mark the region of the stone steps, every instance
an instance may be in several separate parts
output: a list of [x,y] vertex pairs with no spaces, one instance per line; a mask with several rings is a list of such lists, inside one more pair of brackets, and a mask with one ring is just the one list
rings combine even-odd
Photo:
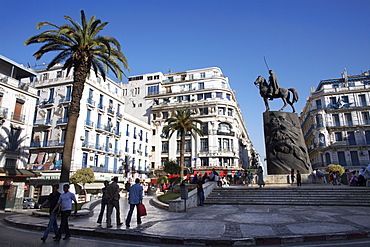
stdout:
[[212,192],[206,199],[205,204],[246,204],[255,205],[262,204],[269,205],[273,204],[278,205],[306,205],[341,206],[370,206],[370,188],[366,187],[356,187],[352,188],[348,187],[334,187],[312,188],[293,187],[275,188],[262,188],[260,189],[248,187],[238,187],[215,188]]

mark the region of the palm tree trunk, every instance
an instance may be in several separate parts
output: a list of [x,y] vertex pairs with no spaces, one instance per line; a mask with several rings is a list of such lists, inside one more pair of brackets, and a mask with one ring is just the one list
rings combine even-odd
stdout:
[[185,145],[185,133],[182,132],[181,135],[181,141],[180,158],[180,182],[182,182],[184,177],[184,161]]
[[75,138],[78,119],[80,111],[80,102],[83,94],[84,86],[89,70],[89,66],[87,60],[81,59],[75,63],[74,70],[74,81],[73,86],[71,103],[69,107],[68,114],[68,121],[66,129],[66,136],[63,149],[62,164],[60,183],[69,183],[70,170],[72,159],[74,143]]

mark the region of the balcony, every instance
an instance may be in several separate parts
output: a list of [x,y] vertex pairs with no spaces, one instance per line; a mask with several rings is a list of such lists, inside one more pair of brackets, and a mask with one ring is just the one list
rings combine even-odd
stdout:
[[116,114],[117,119],[118,118],[122,118],[123,116],[124,115],[118,112]]
[[231,136],[235,136],[235,132],[231,131],[226,132],[224,131],[217,130],[217,135],[222,135]]
[[11,120],[12,119],[14,121],[20,122],[24,123],[25,121],[25,115],[21,114],[13,113],[12,116]]
[[35,141],[31,142],[30,148],[31,147],[59,147],[64,145],[64,141],[56,140],[51,140],[49,141],[45,141],[39,142]]
[[45,120],[36,120],[34,123],[34,125],[41,126],[39,125],[44,126],[50,126],[52,125],[52,121],[51,119],[47,119]]
[[97,107],[99,107],[97,108],[103,111],[105,110],[105,106],[103,104],[99,103]]
[[68,123],[68,118],[62,118],[57,120],[57,124],[64,124]]
[[113,108],[108,108],[107,111],[108,114],[113,115],[114,115],[115,111],[114,112]]
[[0,107],[0,118],[7,118],[8,114],[8,108],[2,107]]
[[94,122],[93,122],[89,120],[85,120],[85,126],[88,126],[92,128],[94,127]]
[[59,101],[59,103],[69,103],[71,100],[71,96],[66,96],[68,97],[62,97]]
[[87,100],[87,104],[92,105],[90,106],[95,106],[95,101],[93,99],[89,98]]

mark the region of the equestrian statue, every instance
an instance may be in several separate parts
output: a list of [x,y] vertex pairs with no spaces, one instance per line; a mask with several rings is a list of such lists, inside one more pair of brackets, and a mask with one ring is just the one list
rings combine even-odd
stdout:
[[[290,88],[288,89],[280,87],[278,81],[277,77],[274,72],[273,70],[269,70],[269,84],[263,76],[258,76],[258,77],[254,83],[259,89],[260,90],[260,94],[264,101],[266,108],[266,112],[270,110],[270,108],[268,100],[272,100],[276,98],[281,98],[284,103],[283,107],[278,111],[282,111],[286,106],[288,104],[292,107],[293,113],[295,112],[295,108],[294,108],[293,104],[298,101],[298,93],[296,89],[294,88]],[[290,92],[292,94],[292,98],[290,101]]]

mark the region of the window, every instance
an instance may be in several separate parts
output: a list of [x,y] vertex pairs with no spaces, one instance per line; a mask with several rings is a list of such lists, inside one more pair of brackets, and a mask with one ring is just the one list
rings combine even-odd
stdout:
[[162,153],[168,153],[168,141],[163,141],[162,144]]
[[339,116],[340,115],[336,114],[331,115],[333,116],[333,125],[336,126],[340,126],[340,123]]
[[332,88],[339,88],[339,84],[334,84],[333,83]]
[[231,127],[230,124],[226,123],[220,123],[218,129],[218,131],[222,132],[227,133],[231,131]]
[[159,85],[155,85],[153,86],[149,86],[148,89],[148,95],[154,95],[159,94]]
[[104,109],[103,104],[104,95],[100,94],[99,99],[99,103],[98,108],[100,109]]
[[320,100],[316,100],[316,105],[317,109],[322,109],[322,101]]
[[42,73],[42,80],[47,80],[48,78],[48,73],[44,73],[43,75]]
[[319,145],[320,147],[325,146],[326,146],[325,135],[321,133],[319,135]]
[[370,116],[369,112],[362,112],[361,114],[362,116],[363,124],[368,125],[370,124]]
[[200,150],[201,151],[209,151],[209,145],[208,138],[203,138],[201,139],[200,140],[200,147],[201,145]]
[[200,82],[199,84],[198,82],[198,89],[200,90],[204,89],[204,82]]
[[316,117],[316,121],[317,127],[323,127],[323,119],[322,114],[317,114]]
[[360,165],[359,159],[357,151],[350,151],[351,160],[352,162],[352,166],[356,166]]
[[225,108],[223,107],[219,107],[218,110],[218,115],[225,115]]
[[366,95],[362,94],[363,95],[359,95],[359,102],[360,106],[367,106],[366,97]]
[[97,128],[100,129],[102,128],[101,123],[102,114],[99,113],[98,115],[97,124]]
[[370,131],[365,131],[365,137],[367,146],[368,145],[370,144]]
[[331,161],[331,157],[329,153],[326,153],[325,156],[325,164],[328,165],[332,163]]
[[200,114],[201,115],[208,115],[208,108],[199,108]]
[[189,80],[193,80],[194,79],[194,75],[193,74],[189,74],[189,76],[188,74]]
[[53,103],[54,101],[54,88],[50,88],[49,93],[49,98],[47,103]]
[[154,80],[158,80],[159,79],[159,75],[154,75]]
[[216,98],[222,98],[220,99],[224,98],[222,96],[222,92],[216,92]]
[[346,113],[345,114],[344,113],[345,119],[347,126],[352,126],[353,124],[351,113]]
[[342,134],[342,132],[335,132],[335,140],[338,141],[343,141]]
[[233,109],[229,108],[227,109],[228,113],[228,116],[233,116]]
[[343,151],[339,151],[338,153],[337,151],[338,156],[338,160],[340,165],[345,166],[347,165],[345,157],[345,153]]
[[205,78],[205,72],[201,72],[203,73],[200,73],[200,78]]
[[61,78],[62,76],[62,71],[57,71],[57,75],[56,78]]
[[209,123],[205,122],[200,126],[200,130],[201,130],[203,135],[208,135],[208,124]]
[[349,103],[349,99],[348,96],[342,96],[341,98],[342,102],[347,103]]
[[354,132],[347,132],[348,142],[349,145],[356,145],[355,134]]
[[211,93],[205,93],[204,95],[204,99],[212,98],[212,97]]
[[153,76],[148,76],[147,78],[148,82],[149,80],[153,80]]
[[162,112],[163,119],[167,119],[168,117],[168,112]]
[[337,101],[336,97],[330,97],[330,101],[331,107],[333,107],[337,105]]
[[197,94],[197,100],[199,100],[203,99],[203,94]]
[[22,113],[22,109],[23,107],[24,101],[20,99],[17,99],[16,102],[13,115],[13,120],[18,121],[22,121],[23,119],[23,117],[21,113]]
[[230,94],[226,94],[226,99],[231,100],[231,95]]
[[200,158],[201,162],[201,166],[209,166],[209,158]]

